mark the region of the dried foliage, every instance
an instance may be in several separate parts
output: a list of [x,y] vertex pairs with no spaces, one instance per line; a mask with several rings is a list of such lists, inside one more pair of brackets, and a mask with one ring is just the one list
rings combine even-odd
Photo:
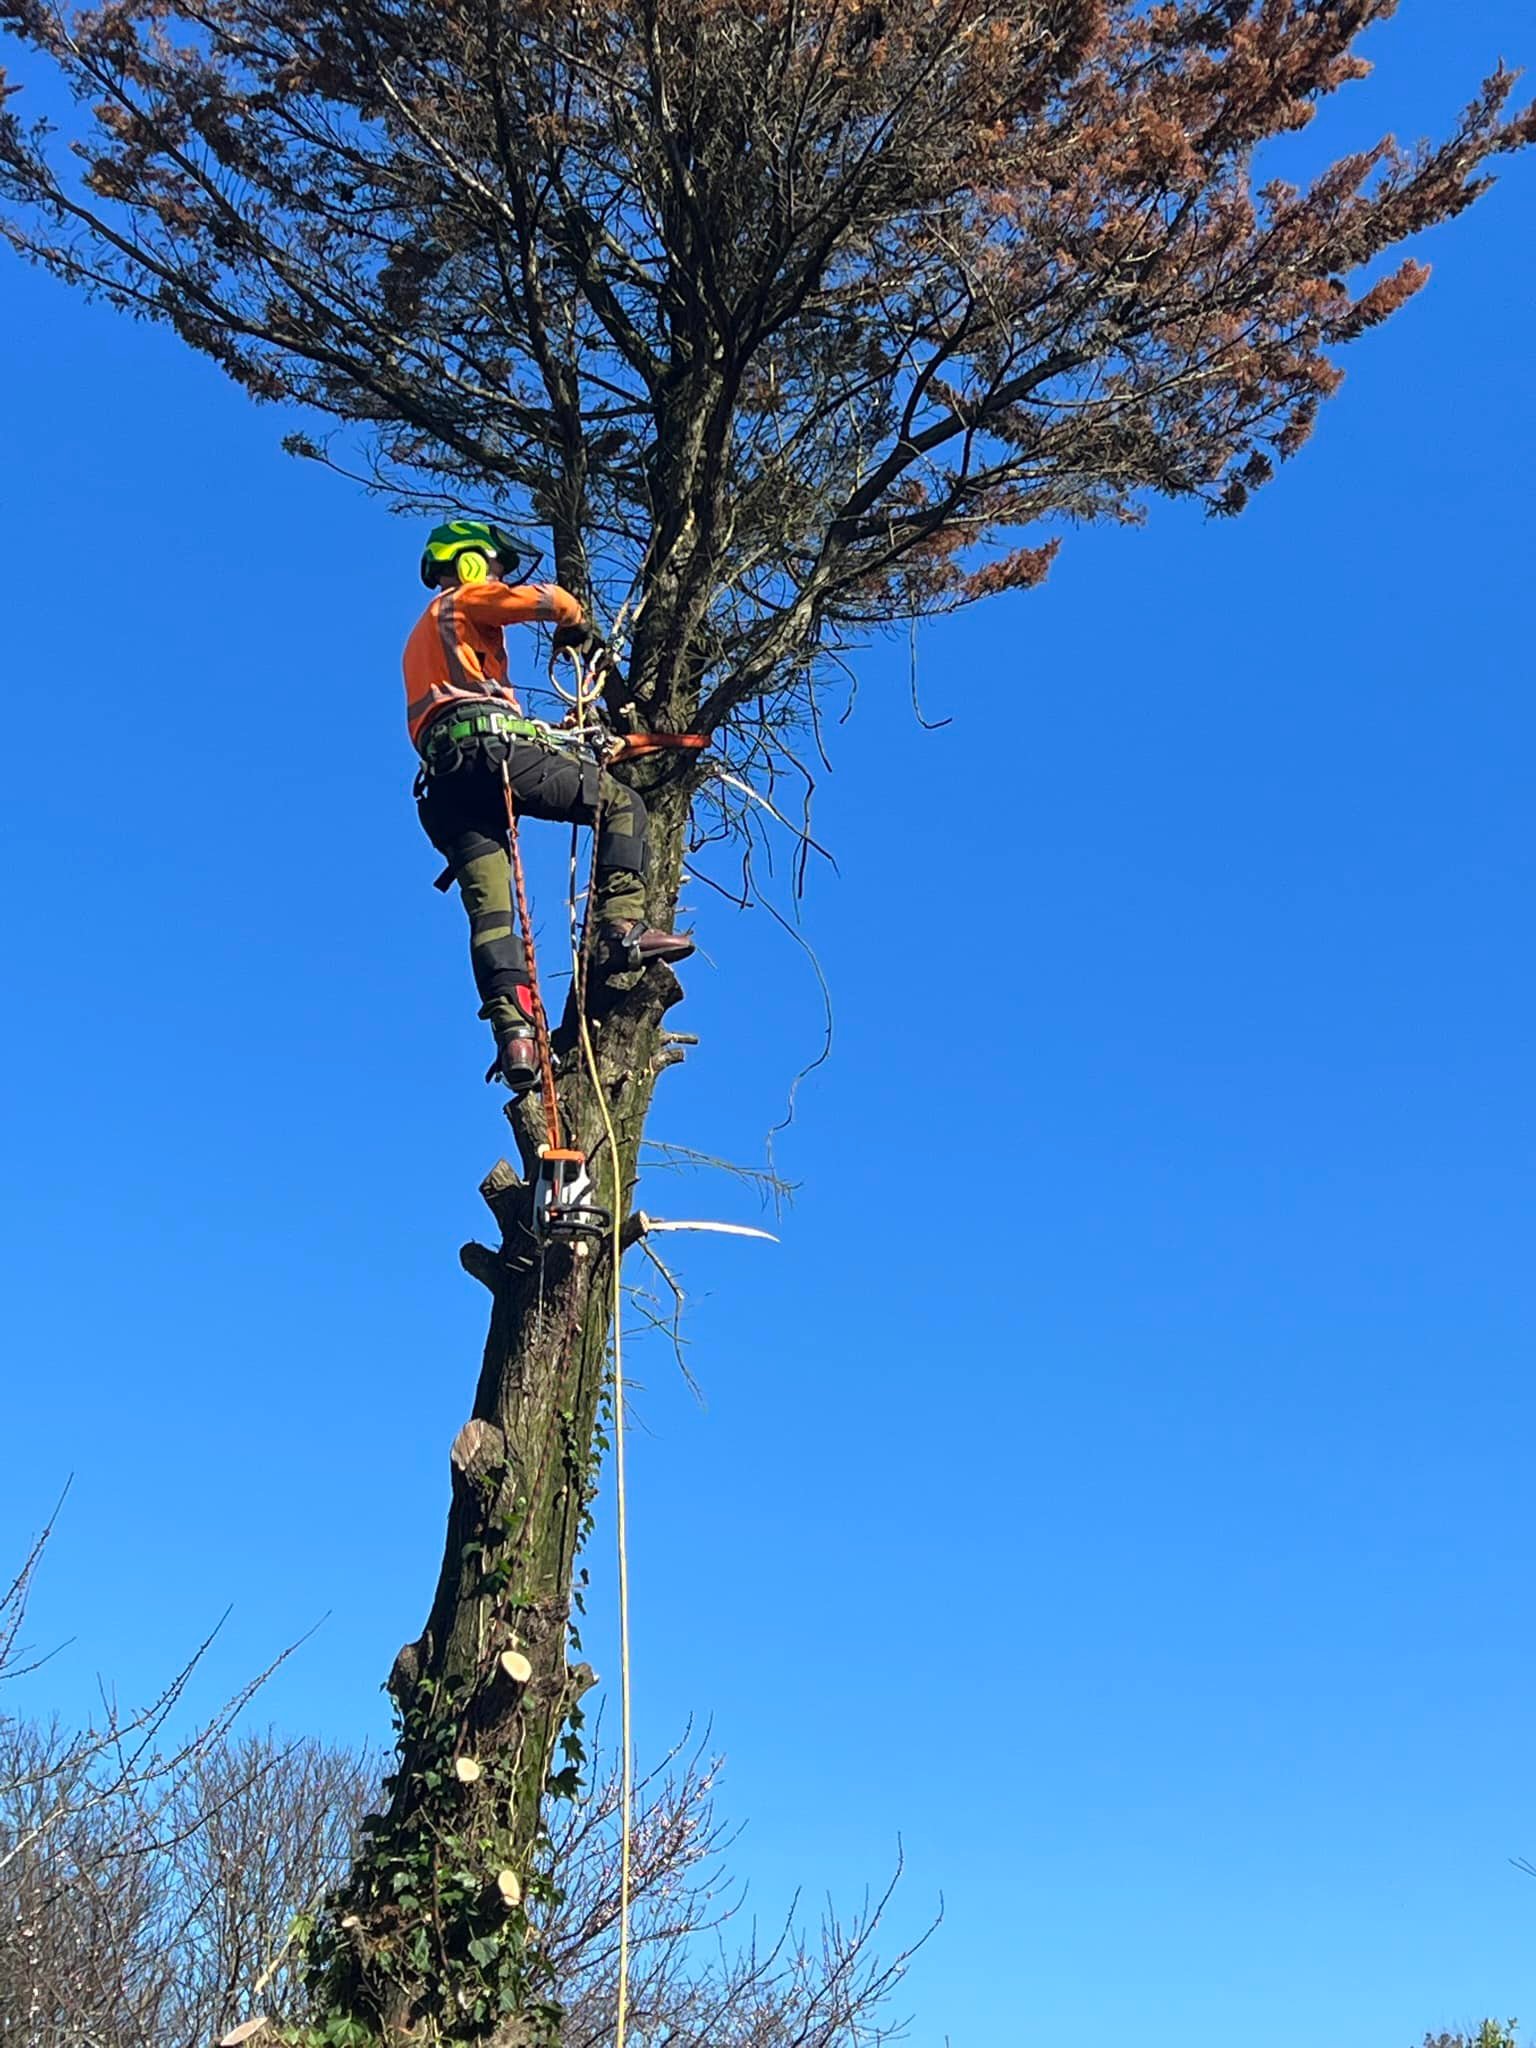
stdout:
[[0,20],[62,75],[83,110],[76,176],[16,96],[0,105],[0,184],[16,249],[127,309],[167,322],[261,399],[293,399],[360,432],[370,476],[402,502],[482,499],[552,533],[557,572],[612,613],[634,597],[632,684],[648,717],[781,724],[803,712],[819,654],[867,628],[1039,581],[1066,520],[1133,517],[1149,492],[1234,511],[1305,438],[1338,377],[1335,350],[1400,307],[1427,274],[1413,259],[1379,276],[1377,260],[1477,197],[1492,158],[1533,139],[1532,114],[1509,115],[1512,74],[1495,71],[1442,143],[1410,150],[1381,140],[1326,168],[1304,189],[1256,179],[1254,156],[1367,69],[1356,45],[1396,0],[474,0],[124,0],[72,17],[52,0],[0,0]]
[[[301,1971],[312,1915],[346,1869],[378,1784],[378,1762],[364,1753],[234,1732],[225,1713],[184,1743],[164,1743],[169,1704],[180,1698],[195,1662],[152,1710],[130,1715],[105,1705],[100,1727],[78,1734],[0,1714],[0,2040],[15,2048],[202,2048],[256,2014],[302,2029],[310,2014]],[[751,1933],[733,1950],[724,1936],[740,1905],[721,1868],[727,1841],[712,1806],[719,1761],[676,1752],[641,1785],[633,1848],[631,2017],[642,2037],[682,2048],[868,2048],[894,2035],[886,2008],[911,1955],[882,1962],[871,1945],[886,1898],[848,1922],[830,1919],[811,1937],[789,1920],[770,1944]],[[617,1966],[617,1776],[609,1776],[586,1802],[566,1807],[549,1846],[554,1885],[538,1931],[564,2018],[565,2048],[595,2048],[612,2038]],[[0,1679],[22,1672],[17,1639],[33,1560],[0,1603]]]
[[[829,1915],[813,1933],[802,1927],[794,1909],[767,1941],[752,1927],[735,1946],[726,1938],[741,1909],[722,1862],[730,1841],[713,1808],[719,1761],[697,1752],[673,1774],[679,1751],[639,1787],[639,1816],[634,1835],[630,2024],[640,2039],[679,2048],[871,2048],[903,2031],[888,2005],[916,1951],[908,1947],[889,1959],[876,1954],[874,1940],[895,1883],[849,1920]],[[602,2048],[613,2039],[618,1951],[618,1778],[615,1772],[584,1805],[565,1811],[552,1837],[551,1858],[560,1893],[541,1930],[562,2015],[561,2048]]]
[[0,1721],[0,2038],[21,2048],[205,2048],[252,2008],[299,2018],[305,2007],[292,1928],[344,1871],[374,1775],[357,1758],[312,1742],[280,1743],[269,1734],[237,1737],[225,1728],[203,1738],[177,1762],[151,1751],[128,1773],[87,1768],[54,1728]]
[[[301,2000],[292,1935],[296,1915],[315,1906],[348,1865],[360,1816],[378,1778],[370,1759],[310,1742],[279,1744],[269,1735],[236,1736],[231,1725],[268,1673],[186,1737],[174,1732],[201,1650],[147,1709],[125,1710],[107,1693],[91,1728],[77,1732],[0,1713],[0,2042],[29,2048],[203,2048],[245,2013],[253,1996],[275,2015],[296,2011]],[[0,1679],[21,1677],[29,1667],[19,1645],[28,1592],[46,1535],[0,1604]]]
[[1421,2048],[1518,2048],[1516,2021],[1501,2022],[1487,2017],[1472,2031],[1426,2033]]

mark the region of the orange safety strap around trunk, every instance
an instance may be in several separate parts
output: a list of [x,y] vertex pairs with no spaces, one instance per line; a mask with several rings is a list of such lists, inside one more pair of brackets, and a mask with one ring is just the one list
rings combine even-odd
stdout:
[[549,1028],[538,979],[534,939],[519,840],[517,815],[507,762],[502,763],[502,778],[508,825],[509,858],[533,1012],[533,1027],[539,1062],[548,1151],[557,1155],[563,1151]]
[[681,733],[651,733],[625,734],[620,745],[608,758],[611,763],[621,762],[649,753],[667,750],[694,752],[702,751],[709,743],[707,735],[689,732]]

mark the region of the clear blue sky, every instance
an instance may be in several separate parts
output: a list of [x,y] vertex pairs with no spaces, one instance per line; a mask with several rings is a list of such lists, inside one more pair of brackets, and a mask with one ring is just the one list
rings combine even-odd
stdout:
[[[908,1987],[917,2041],[980,2048],[1088,2037],[1160,2048],[1408,2043],[1485,2010],[1536,2016],[1536,1886],[1507,1860],[1536,1849],[1533,1463],[1536,1337],[1531,595],[1533,165],[1519,162],[1472,216],[1430,240],[1431,291],[1361,347],[1311,449],[1234,525],[1156,507],[1146,532],[1072,538],[1049,585],[923,635],[924,733],[909,714],[904,646],[873,648],[818,816],[843,872],[816,880],[805,918],[837,997],[836,1054],[805,1086],[779,1162],[803,1188],[776,1247],[696,1240],[684,1249],[702,1413],[659,1348],[646,1357],[634,1458],[637,1688],[643,1751],[712,1716],[753,1902],[771,1917],[796,1885],[848,1902],[906,1846],[897,1932],[948,1911]],[[76,1637],[26,1697],[82,1710],[98,1672],[143,1695],[231,1602],[205,1699],[328,1615],[266,1697],[281,1725],[346,1740],[384,1732],[380,1678],[422,1619],[439,1559],[448,1442],[467,1409],[486,1307],[454,1253],[483,1224],[474,1184],[501,1148],[458,923],[410,810],[396,650],[416,611],[415,529],[276,447],[283,429],[178,346],[9,265],[0,333],[13,765],[1,818],[11,996],[0,1013],[7,1392],[0,1559],[17,1557],[69,1472],[75,1485],[36,1608],[37,1638]],[[814,981],[781,931],[701,893],[686,1013],[703,1049],[661,1086],[657,1135],[751,1161],[820,1025]],[[1372,43],[1379,75],[1333,108],[1300,153],[1443,125],[1493,56],[1536,57],[1525,0],[1414,1]],[[660,1183],[648,1207],[758,1220],[744,1189]],[[329,713],[336,744],[285,737],[297,704]],[[610,1609],[600,1596],[589,1641],[611,1669]]]

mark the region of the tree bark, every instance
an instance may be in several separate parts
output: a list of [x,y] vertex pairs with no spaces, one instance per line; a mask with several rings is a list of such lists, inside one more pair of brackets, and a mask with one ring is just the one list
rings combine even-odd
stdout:
[[[344,1891],[329,1904],[311,1953],[318,2020],[355,2020],[361,2042],[483,2041],[505,2048],[556,2040],[560,2023],[538,1949],[538,1911],[551,1883],[541,1861],[545,1798],[575,1793],[581,1760],[579,1702],[596,1675],[569,1657],[575,1559],[587,1529],[606,1428],[618,1423],[605,1413],[613,1281],[613,1241],[538,1246],[530,1230],[530,1187],[502,1161],[481,1187],[501,1230],[500,1248],[465,1246],[463,1264],[493,1291],[491,1321],[472,1412],[450,1451],[452,1493],[440,1579],[423,1634],[400,1652],[387,1683],[400,1717],[399,1757],[387,1812],[368,1824],[365,1847]],[[570,1005],[555,1040],[563,1054],[559,1096],[566,1137],[586,1151],[599,1201],[628,1223],[640,1137],[659,1070],[661,1018],[682,993],[674,974],[659,966],[594,985],[588,999],[591,1039],[619,1149],[612,1157]],[[694,770],[672,758],[634,764],[651,812],[650,915],[675,915]],[[541,1138],[535,1101],[508,1110],[530,1182]]]

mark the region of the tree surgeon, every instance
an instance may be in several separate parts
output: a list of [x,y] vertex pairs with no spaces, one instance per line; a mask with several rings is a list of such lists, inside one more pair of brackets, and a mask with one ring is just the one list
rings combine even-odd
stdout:
[[496,1057],[487,1075],[521,1093],[538,1081],[529,966],[513,907],[509,836],[514,815],[591,826],[597,831],[594,967],[611,972],[681,959],[694,951],[691,938],[645,924],[646,812],[641,796],[608,773],[595,749],[575,733],[525,717],[510,682],[504,628],[517,623],[553,623],[555,649],[601,656],[604,651],[577,598],[557,584],[513,584],[520,557],[518,543],[486,522],[459,518],[433,529],[421,559],[421,580],[436,593],[407,641],[403,660],[409,733],[423,763],[416,787],[419,819],[448,866],[442,883],[457,882],[469,923],[471,964],[484,1018],[495,1036]]

